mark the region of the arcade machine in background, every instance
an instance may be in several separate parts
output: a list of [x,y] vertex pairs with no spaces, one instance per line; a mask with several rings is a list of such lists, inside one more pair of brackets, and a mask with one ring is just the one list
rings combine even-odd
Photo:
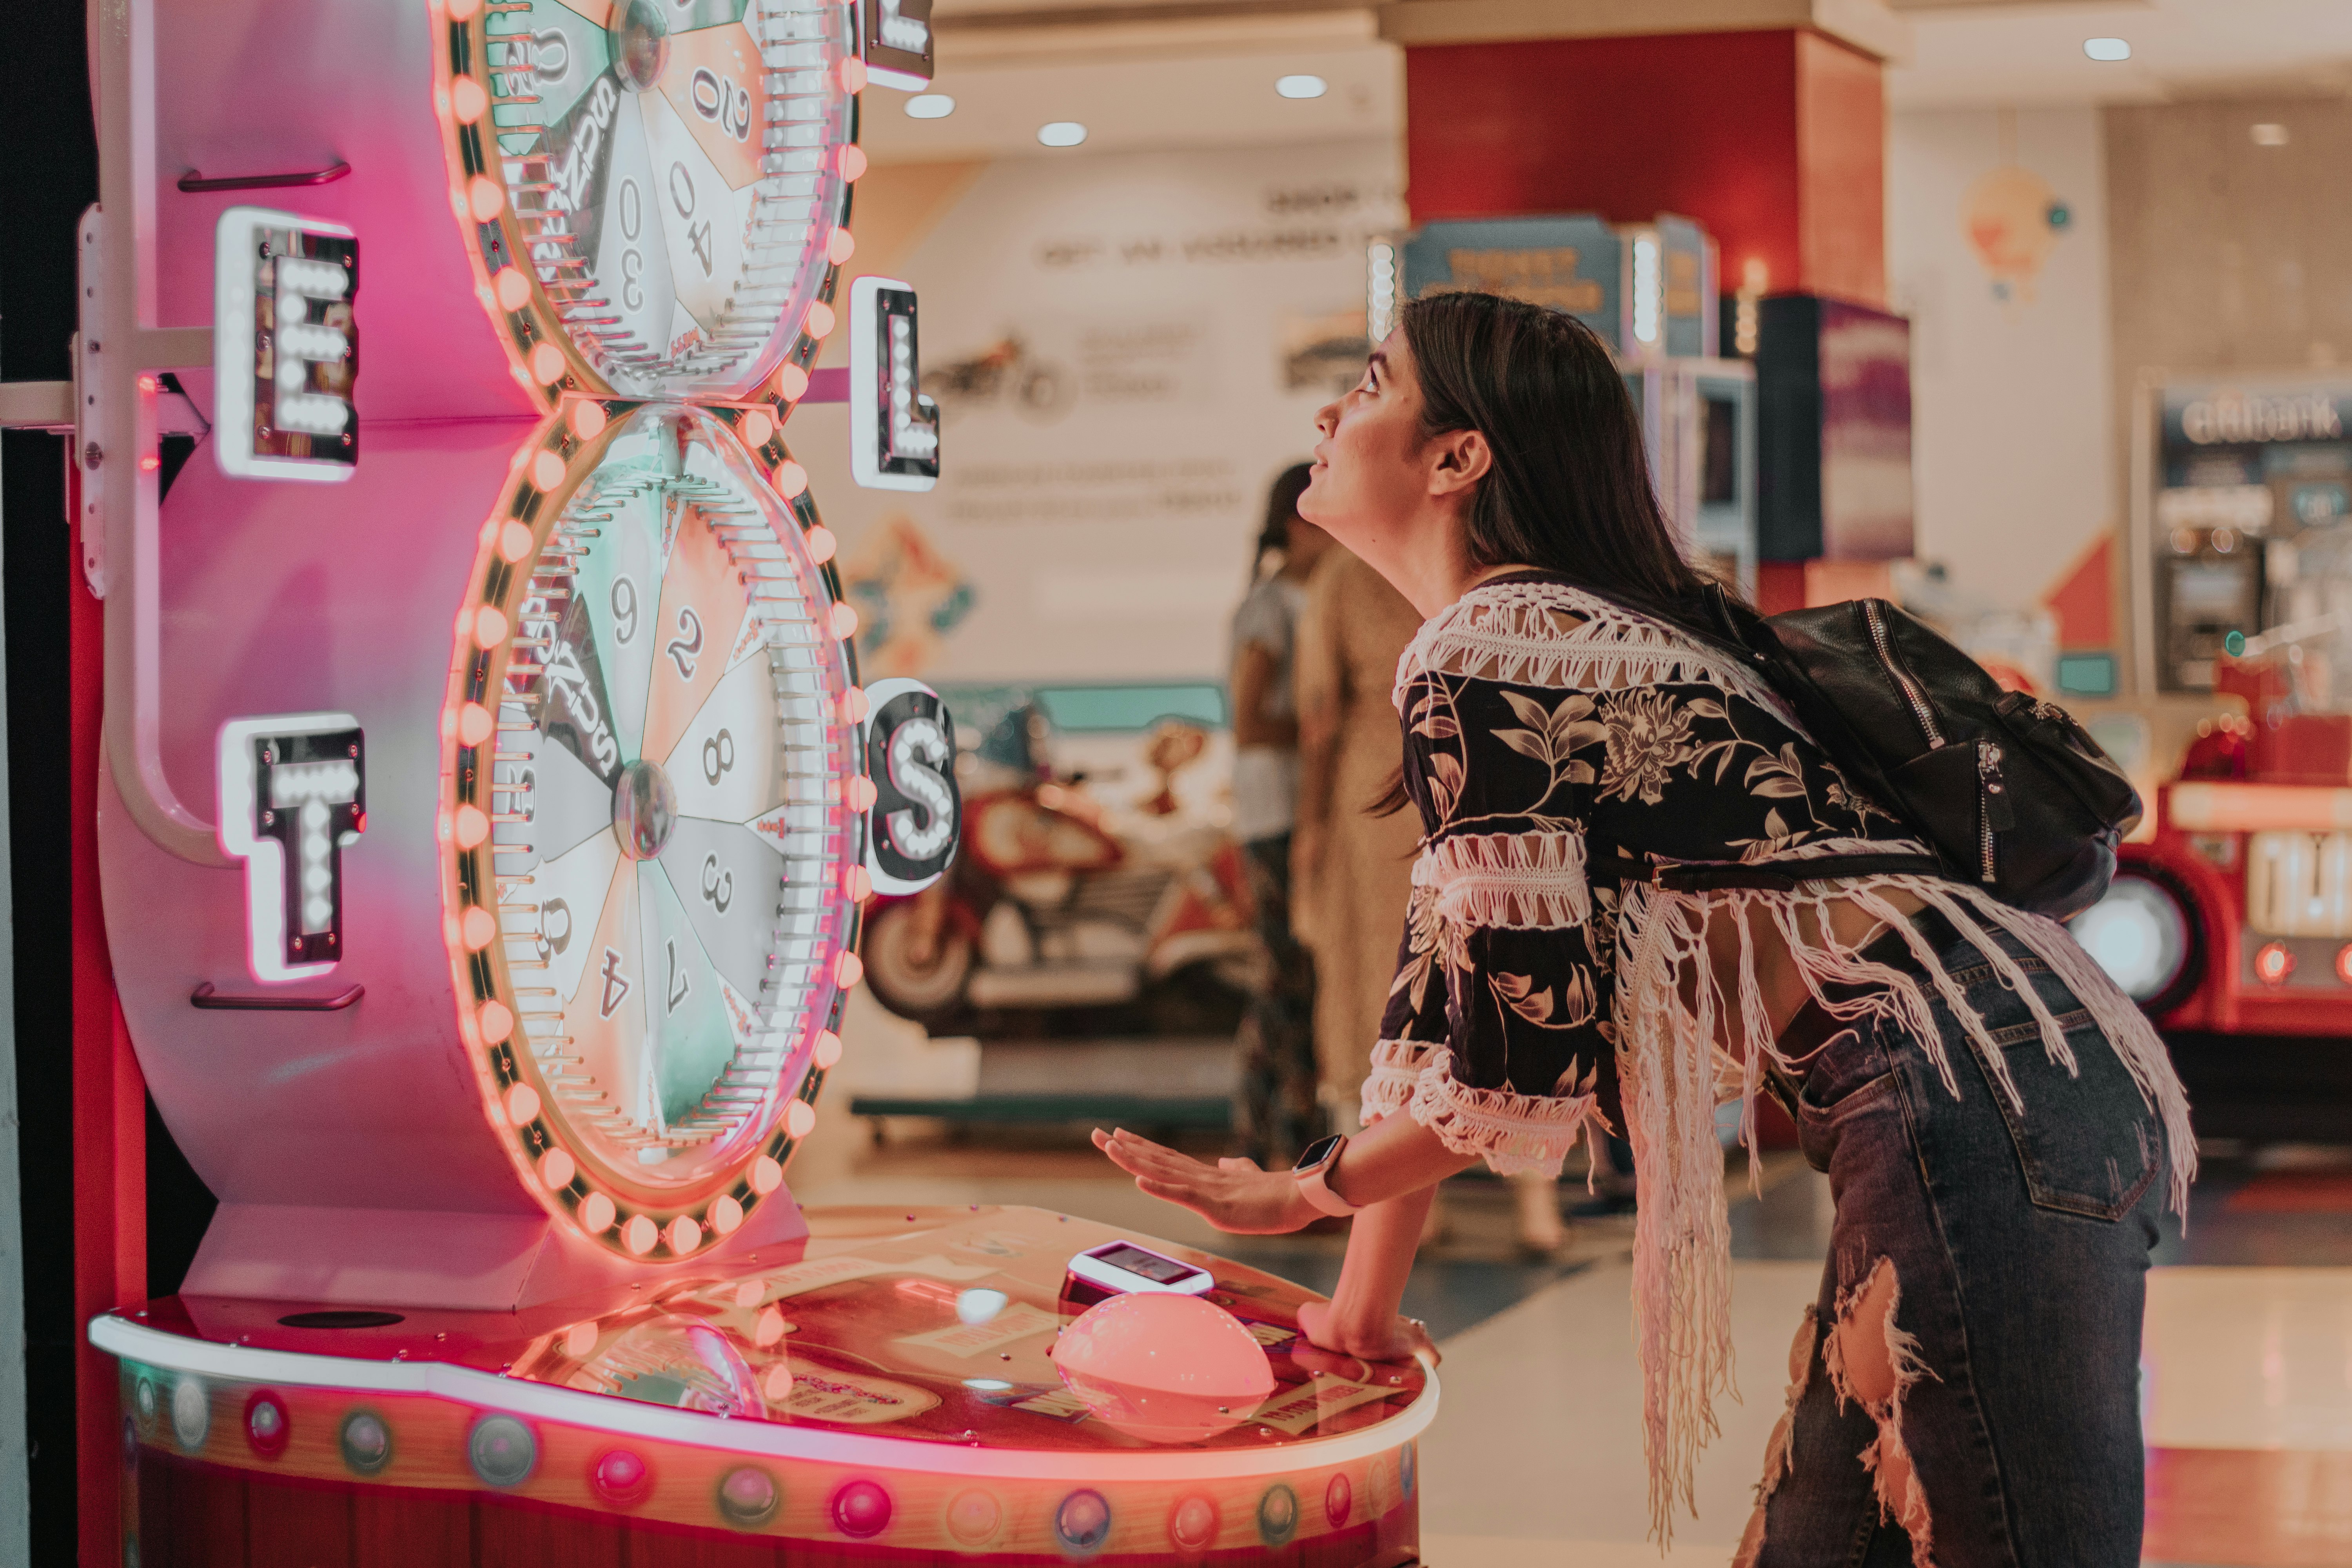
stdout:
[[1693,558],[1752,596],[1758,586],[1757,376],[1753,366],[1720,354],[1717,247],[1703,228],[1689,219],[1663,214],[1648,224],[1613,226],[1591,214],[1432,223],[1400,243],[1374,241],[1369,254],[1368,331],[1376,343],[1393,328],[1400,301],[1457,289],[1493,292],[1561,310],[1591,326],[1615,356],[1641,414],[1654,483],[1667,514]]

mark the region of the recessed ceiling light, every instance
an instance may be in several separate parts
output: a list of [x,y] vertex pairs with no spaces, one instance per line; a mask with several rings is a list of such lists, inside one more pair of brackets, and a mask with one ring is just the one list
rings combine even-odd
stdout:
[[1295,74],[1279,77],[1275,85],[1279,97],[1293,100],[1309,100],[1323,97],[1328,90],[1328,84],[1324,78],[1310,74]]
[[935,120],[946,118],[955,110],[955,100],[951,96],[939,93],[924,93],[908,99],[903,108],[908,117],[919,120]]
[[1086,126],[1076,121],[1054,121],[1041,126],[1037,132],[1037,140],[1042,145],[1057,148],[1076,146],[1086,141],[1087,133]]
[[2126,40],[2112,37],[2095,37],[2084,40],[2084,51],[2087,57],[2095,60],[2110,62],[2126,60],[2131,58],[2131,47]]
[[2283,124],[2273,122],[2264,122],[2252,125],[2250,130],[2251,139],[2256,145],[2267,147],[2284,146],[2290,141],[2290,133],[2287,127]]

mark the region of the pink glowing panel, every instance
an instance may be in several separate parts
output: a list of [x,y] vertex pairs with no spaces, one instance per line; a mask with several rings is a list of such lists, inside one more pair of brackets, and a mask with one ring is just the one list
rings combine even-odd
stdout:
[[1064,1383],[1105,1425],[1148,1440],[1179,1442],[1212,1436],[1247,1419],[1276,1384],[1264,1348],[1232,1313],[1196,1296],[1157,1292],[1117,1296],[1087,1310],[1065,1331],[1052,1354]]

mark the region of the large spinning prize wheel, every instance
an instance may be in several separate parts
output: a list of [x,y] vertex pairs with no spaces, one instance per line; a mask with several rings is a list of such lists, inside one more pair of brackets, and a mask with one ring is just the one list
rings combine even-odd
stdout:
[[462,1019],[491,1119],[530,1191],[583,1234],[618,1253],[657,1260],[688,1257],[733,1232],[778,1189],[793,1144],[814,1123],[813,1100],[840,1046],[828,1027],[843,982],[854,982],[861,793],[845,629],[820,556],[831,552],[804,489],[787,503],[720,415],[676,403],[618,408],[576,401],[525,449],[482,537],[473,581],[458,616],[444,723],[445,929]]
[[[840,0],[444,0],[446,30],[435,50],[436,90],[459,222],[466,227],[481,291],[527,384],[548,394],[572,389],[632,397],[743,398],[787,364],[803,374],[829,326],[835,267],[845,258],[849,184],[865,166],[856,141],[856,90],[864,82],[851,8]],[[787,373],[781,386],[788,403],[807,384]]]

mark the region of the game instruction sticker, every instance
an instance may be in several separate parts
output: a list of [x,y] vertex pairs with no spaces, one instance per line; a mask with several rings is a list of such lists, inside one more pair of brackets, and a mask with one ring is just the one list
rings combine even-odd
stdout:
[[820,1368],[796,1369],[793,1386],[784,1406],[792,1417],[849,1425],[879,1425],[898,1421],[928,1411],[941,1403],[937,1394],[924,1388],[867,1374]]
[[1297,1331],[1272,1323],[1243,1320],[1244,1325],[1255,1341],[1262,1347],[1269,1349],[1284,1345],[1298,1338]]
[[1312,1384],[1278,1390],[1248,1419],[1296,1437],[1329,1417],[1360,1405],[1386,1397],[1393,1389],[1338,1379],[1318,1379]]
[[983,1323],[958,1323],[895,1340],[897,1345],[931,1350],[963,1358],[1001,1348],[1014,1342],[1054,1331],[1060,1325],[1059,1316],[1025,1302],[1011,1304]]

